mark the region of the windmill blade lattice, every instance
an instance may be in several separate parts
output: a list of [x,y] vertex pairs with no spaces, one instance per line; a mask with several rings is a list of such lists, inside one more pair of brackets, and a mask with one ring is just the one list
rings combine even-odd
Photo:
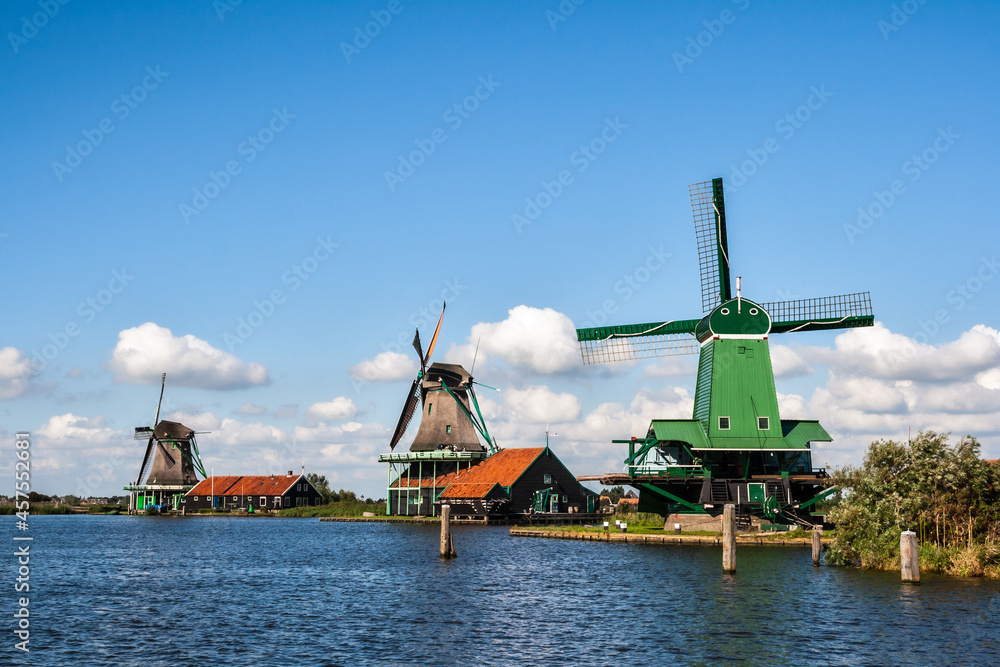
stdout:
[[761,303],[761,305],[772,317],[772,333],[781,333],[870,326],[874,323],[871,301],[869,292],[850,294],[792,301]]
[[695,228],[701,277],[701,285],[703,312],[707,313],[723,302],[728,300],[732,297],[722,178],[689,185]]
[[594,328],[576,330],[584,364],[592,364],[691,354],[697,354],[700,348],[693,334],[698,320],[682,320],[666,322]]

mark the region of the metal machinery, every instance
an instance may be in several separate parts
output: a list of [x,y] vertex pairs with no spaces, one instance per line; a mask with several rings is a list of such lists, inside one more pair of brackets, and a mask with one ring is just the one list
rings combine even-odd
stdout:
[[166,420],[158,421],[165,385],[165,372],[161,378],[161,392],[154,420],[155,427],[136,427],[134,439],[139,440],[147,439],[147,444],[139,472],[134,482],[123,489],[130,492],[130,511],[141,511],[150,506],[160,509],[179,509],[185,493],[198,483],[198,473],[203,478],[207,477],[198,449],[194,431],[180,423]]
[[808,508],[830,492],[823,469],[812,468],[811,442],[833,440],[817,420],[784,420],[779,417],[768,339],[773,334],[870,326],[874,323],[869,292],[802,300],[761,303],[742,297],[739,276],[732,295],[722,178],[689,186],[698,248],[704,317],[694,319],[581,329],[577,330],[584,364],[588,364],[696,353],[700,354],[692,419],[653,420],[645,436],[612,441],[630,447],[624,473],[598,476],[605,485],[628,484],[640,490],[639,511],[662,513],[721,513],[724,504],[733,503],[744,520],[756,515],[778,523],[809,523]]
[[[408,392],[395,430],[390,442],[390,450],[394,450],[416,412],[418,404],[422,404],[420,426],[408,452],[381,454],[379,461],[388,464],[387,510],[388,514],[409,515],[437,514],[434,503],[447,486],[440,483],[445,476],[473,466],[498,450],[485,425],[474,389],[474,377],[460,365],[439,363],[428,365],[439,335],[444,313],[443,309],[426,354],[422,349],[418,330],[412,342],[420,362],[420,369]],[[487,448],[480,443],[477,433],[484,439]]]

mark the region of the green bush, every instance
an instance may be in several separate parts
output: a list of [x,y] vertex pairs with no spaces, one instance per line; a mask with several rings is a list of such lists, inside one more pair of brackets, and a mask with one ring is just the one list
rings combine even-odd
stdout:
[[871,444],[861,467],[848,466],[834,471],[831,481],[840,488],[837,501],[830,509],[829,518],[838,528],[837,536],[828,553],[828,562],[878,569],[895,569],[899,567],[899,543],[901,531],[914,530],[919,536],[921,566],[931,570],[969,576],[992,575],[998,568],[994,560],[1000,557],[1000,467],[981,460],[979,443],[969,435],[950,445],[947,434],[921,432],[907,444],[881,440]]

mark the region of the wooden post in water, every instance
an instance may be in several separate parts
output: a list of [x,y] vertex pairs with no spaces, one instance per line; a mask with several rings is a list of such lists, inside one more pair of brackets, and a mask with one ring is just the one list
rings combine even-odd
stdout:
[[724,508],[723,521],[723,571],[729,573],[734,573],[736,570],[736,520],[735,505],[731,504],[726,504]]
[[443,558],[453,558],[457,556],[453,543],[450,524],[450,505],[443,505],[441,508],[441,526],[440,549],[440,556]]
[[901,574],[903,583],[909,583],[918,584],[920,579],[919,574],[919,552],[916,533],[912,531],[905,531],[901,533],[900,544]]
[[821,538],[822,540],[823,529],[821,525],[818,525],[814,527],[812,538],[812,565],[819,567],[821,558],[822,546]]

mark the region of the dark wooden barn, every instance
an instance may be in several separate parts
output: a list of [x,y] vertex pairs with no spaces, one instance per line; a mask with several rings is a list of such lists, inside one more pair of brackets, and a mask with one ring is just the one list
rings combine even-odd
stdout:
[[389,486],[389,514],[399,515],[434,514],[443,503],[450,505],[454,517],[515,519],[536,513],[591,513],[597,510],[597,494],[583,486],[548,447],[503,449],[485,459],[458,470],[433,478],[411,479],[404,473]]
[[292,507],[312,506],[322,504],[322,496],[304,475],[294,475],[290,470],[287,475],[249,476],[213,476],[201,481],[185,494],[184,505],[186,512],[191,512],[209,508],[232,511],[275,511]]

